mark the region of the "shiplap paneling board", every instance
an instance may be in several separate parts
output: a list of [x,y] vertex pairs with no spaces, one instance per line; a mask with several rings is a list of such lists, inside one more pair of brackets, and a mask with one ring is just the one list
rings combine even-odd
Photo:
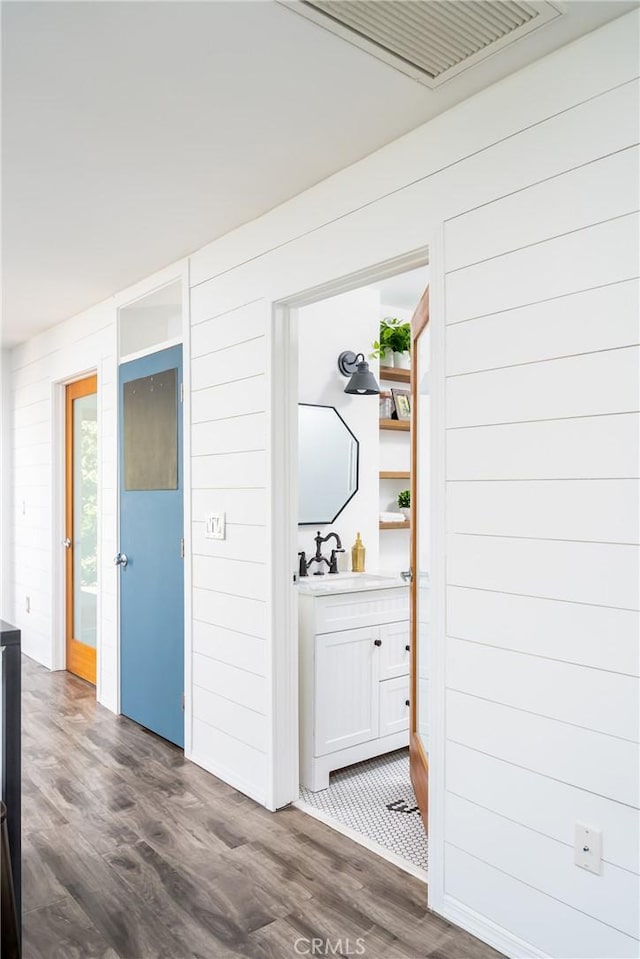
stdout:
[[579,665],[547,660],[538,656],[505,650],[470,641],[449,638],[447,644],[447,687],[485,699],[635,742],[640,742],[640,682],[637,677],[626,676]]
[[266,456],[264,451],[250,451],[196,456],[192,460],[192,483],[194,488],[203,489],[245,489],[264,488],[266,484]]
[[196,620],[193,624],[193,652],[210,658],[262,676],[266,676],[267,664],[267,644],[264,639],[240,633],[236,631],[216,626]]
[[267,758],[265,753],[214,727],[194,716],[192,729],[193,751],[194,761],[262,803],[266,802],[266,792],[259,787],[266,782],[267,770]]
[[226,557],[194,556],[192,564],[192,574],[194,588],[210,589],[217,592],[266,601],[267,589],[267,572],[264,564],[239,560],[232,560]]
[[454,323],[584,290],[638,277],[639,223],[637,213],[624,216],[512,252],[446,275],[447,323]]
[[192,424],[196,424],[223,419],[231,411],[237,416],[263,412],[266,408],[266,379],[263,373],[255,376],[243,378],[235,381],[195,392],[192,396]]
[[13,409],[18,410],[47,401],[50,395],[51,385],[48,379],[40,379],[35,382],[29,384],[12,391],[12,405]]
[[51,444],[46,442],[44,443],[40,442],[32,445],[25,444],[15,449],[13,455],[13,462],[15,469],[32,466],[47,467],[51,464]]
[[519,479],[545,479],[638,478],[640,474],[640,417],[636,414],[621,414],[571,419],[465,428],[447,431],[447,477],[449,481]]
[[28,431],[20,428],[12,428],[10,441],[12,449],[17,450],[21,448],[32,444],[49,442],[51,430],[50,420],[47,418],[39,422],[31,424]]
[[[264,373],[266,366],[266,349],[264,336],[260,336],[193,359],[191,367],[192,387],[194,391],[218,384],[222,384]],[[235,330],[238,337],[242,336],[241,325]],[[235,411],[229,410],[230,415]]]
[[580,822],[603,832],[603,860],[637,874],[640,870],[640,813],[635,809],[481,753],[450,741],[447,745],[447,790],[466,799],[566,845],[573,851],[575,822]]
[[[192,493],[192,514],[194,523],[204,523],[209,512],[225,512],[227,524],[239,524],[249,526],[266,526],[266,494],[264,488],[242,489],[219,489],[205,486],[199,488],[194,481]],[[205,475],[204,482],[208,481]]]
[[33,550],[35,554],[39,553],[42,556],[47,557],[48,553],[47,548],[42,546],[43,540],[43,536],[46,537],[50,534],[50,528],[43,529],[35,526],[18,523],[14,529],[14,546],[19,549]]
[[21,494],[24,488],[28,489],[45,487],[50,488],[47,472],[38,466],[32,466],[18,467],[12,466],[11,471],[13,477],[14,489],[18,498],[21,498]]
[[461,693],[449,689],[446,704],[447,739],[503,760],[638,809],[640,770],[637,744]]
[[455,375],[619,347],[637,345],[640,341],[640,283],[636,280],[628,280],[615,285],[575,293],[555,299],[448,326],[446,333],[447,375]]
[[50,406],[47,400],[42,400],[28,406],[19,408],[13,407],[10,411],[10,419],[14,427],[14,438],[18,439],[20,430],[26,427],[30,427],[36,424],[45,423],[50,424],[51,420],[51,415]]
[[218,696],[235,702],[264,716],[268,706],[265,677],[195,652],[193,658],[193,678],[196,685]]
[[640,481],[626,480],[565,480],[458,482],[450,485],[447,496],[447,525],[450,532],[541,538],[566,539],[598,542],[640,544]]
[[267,726],[264,716],[252,709],[247,708],[240,703],[216,694],[198,685],[198,674],[194,672],[193,705],[193,716],[222,732],[259,751],[265,752],[268,744]]
[[607,925],[535,889],[449,844],[446,853],[448,868],[448,888],[450,895],[481,915],[541,950],[544,955],[569,959],[602,959],[609,956],[618,959],[638,959],[638,940],[618,932]]
[[206,556],[222,558],[229,560],[248,560],[255,563],[265,563],[267,559],[267,551],[266,528],[264,527],[226,523],[224,541],[205,537],[205,522],[196,520],[193,524],[193,536],[192,551],[194,556]]
[[638,876],[608,863],[603,863],[600,876],[579,868],[574,863],[573,846],[561,843],[457,796],[449,793],[446,799],[446,840],[481,860],[574,908],[586,913],[627,935],[638,938],[640,915],[640,885]]
[[260,638],[265,638],[267,634],[267,611],[265,603],[260,601],[202,589],[193,588],[193,615],[195,620],[244,633]]
[[449,586],[447,590],[447,629],[450,637],[470,640],[499,647],[633,676],[640,676],[640,613],[633,611],[473,589]]
[[640,208],[640,184],[638,180],[638,146],[633,146],[598,160],[560,174],[453,219],[445,225],[445,240],[448,250],[446,270],[451,271],[536,243],[635,211]]
[[213,451],[217,453],[239,452],[251,450],[264,450],[267,444],[266,427],[266,418],[264,412],[246,415],[236,415],[229,418],[204,423],[194,424],[192,428],[192,456],[205,455]]
[[244,304],[231,312],[217,316],[209,316],[207,310],[211,309],[215,314],[215,302],[208,297],[208,289],[206,284],[191,291],[191,320],[192,324],[191,343],[192,358],[266,334],[268,315],[264,300],[258,300],[252,303]]
[[447,378],[446,388],[447,426],[451,428],[533,420],[567,418],[639,411],[640,401],[637,387],[640,371],[640,349],[635,346],[576,356]]
[[634,610],[640,608],[639,552],[637,547],[607,544],[450,534],[448,538],[447,577],[449,585],[470,587]]

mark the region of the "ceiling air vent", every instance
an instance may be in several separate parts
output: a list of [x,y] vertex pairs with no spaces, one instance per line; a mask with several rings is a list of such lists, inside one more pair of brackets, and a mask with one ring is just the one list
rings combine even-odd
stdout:
[[285,0],[287,6],[430,87],[435,87],[502,48],[561,15],[561,10],[548,0],[291,0]]

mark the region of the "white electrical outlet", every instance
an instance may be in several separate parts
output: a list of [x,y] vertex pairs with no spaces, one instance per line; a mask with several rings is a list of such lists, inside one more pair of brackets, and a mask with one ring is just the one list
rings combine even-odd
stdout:
[[226,525],[224,512],[219,514],[210,514],[206,517],[205,526],[205,537],[208,538],[220,540],[224,540],[226,535],[225,530]]
[[576,822],[575,828],[574,859],[576,865],[597,875],[601,874],[602,864],[602,831]]

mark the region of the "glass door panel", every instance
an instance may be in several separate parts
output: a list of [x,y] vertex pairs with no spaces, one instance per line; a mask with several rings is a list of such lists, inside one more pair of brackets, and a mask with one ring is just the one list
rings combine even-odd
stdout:
[[69,385],[66,389],[66,536],[64,543],[67,552],[66,571],[66,636],[67,670],[94,684],[96,680],[97,598],[98,583],[97,576],[97,458],[98,450],[97,421],[97,382],[95,376]]

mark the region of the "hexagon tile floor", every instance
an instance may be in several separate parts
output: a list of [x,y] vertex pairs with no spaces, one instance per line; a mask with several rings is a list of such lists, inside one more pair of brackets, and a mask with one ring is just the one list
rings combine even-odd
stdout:
[[381,845],[412,864],[426,871],[428,867],[428,843],[410,780],[408,749],[402,749],[331,773],[329,788],[315,793],[301,786],[301,799],[310,806]]

